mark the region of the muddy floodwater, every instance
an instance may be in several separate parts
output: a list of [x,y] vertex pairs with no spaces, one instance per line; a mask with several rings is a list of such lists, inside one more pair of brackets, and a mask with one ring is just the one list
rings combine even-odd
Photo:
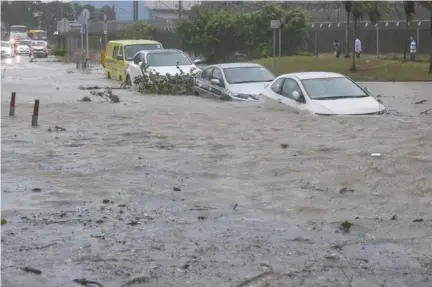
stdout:
[[[169,286],[289,286],[424,287],[432,285],[432,113],[420,113],[432,108],[432,83],[362,83],[380,97],[391,114],[384,116],[325,117],[263,108],[258,104],[223,102],[194,97],[146,96],[125,90],[113,90],[120,97],[121,103],[103,102],[85,90],[76,89],[80,85],[119,86],[119,82],[105,80],[102,72],[80,73],[71,65],[41,61],[29,63],[25,56],[18,60],[2,60],[1,159],[2,217],[8,222],[1,227],[2,257],[2,286],[24,286],[39,287],[77,286],[82,277],[106,287]],[[30,126],[34,99],[40,99],[39,126],[35,129]],[[11,91],[17,93],[15,117],[8,117]],[[92,102],[78,101],[85,96],[91,96]]]

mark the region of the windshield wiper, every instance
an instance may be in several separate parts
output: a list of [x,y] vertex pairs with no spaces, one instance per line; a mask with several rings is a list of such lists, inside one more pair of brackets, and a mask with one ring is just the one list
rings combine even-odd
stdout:
[[355,98],[359,98],[368,97],[368,95],[363,95],[359,96],[346,96],[330,97],[323,97],[317,98],[314,100],[333,100],[338,99]]

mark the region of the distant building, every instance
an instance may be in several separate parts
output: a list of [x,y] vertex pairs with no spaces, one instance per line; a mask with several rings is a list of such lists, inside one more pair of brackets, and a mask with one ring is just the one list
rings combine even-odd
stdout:
[[[191,8],[192,7],[201,3],[201,1],[142,1],[138,1],[139,5],[138,18],[141,20],[153,19],[162,18],[169,19],[178,18],[179,13],[178,10],[179,6],[179,2],[181,2],[182,6],[182,15],[187,16]],[[81,5],[89,4],[97,8],[100,8],[107,5],[113,7],[115,11],[117,20],[125,21],[129,20],[133,20],[133,1],[74,1]]]

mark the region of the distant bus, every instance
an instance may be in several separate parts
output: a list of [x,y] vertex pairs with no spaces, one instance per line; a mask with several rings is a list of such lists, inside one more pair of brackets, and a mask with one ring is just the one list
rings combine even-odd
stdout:
[[13,25],[11,26],[10,27],[10,41],[14,43],[15,42],[19,41],[21,39],[27,38],[28,36],[28,27],[24,25]]
[[30,30],[28,33],[28,37],[34,40],[47,40],[47,32],[43,30]]

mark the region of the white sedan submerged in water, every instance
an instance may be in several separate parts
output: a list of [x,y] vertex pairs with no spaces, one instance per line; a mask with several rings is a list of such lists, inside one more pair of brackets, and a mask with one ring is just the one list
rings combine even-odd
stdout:
[[158,73],[163,76],[168,75],[174,76],[182,71],[186,74],[190,73],[194,74],[200,71],[189,57],[182,51],[175,49],[157,49],[153,50],[146,50],[140,51],[133,56],[133,61],[130,62],[126,71],[126,84],[133,84],[136,77],[141,76],[145,73],[151,72]]
[[285,74],[278,77],[265,88],[261,95],[267,104],[285,105],[300,110],[304,110],[321,115],[365,115],[382,114],[386,113],[386,108],[372,96],[366,88],[363,89],[352,80],[340,74],[325,72],[301,72],[299,73]]

